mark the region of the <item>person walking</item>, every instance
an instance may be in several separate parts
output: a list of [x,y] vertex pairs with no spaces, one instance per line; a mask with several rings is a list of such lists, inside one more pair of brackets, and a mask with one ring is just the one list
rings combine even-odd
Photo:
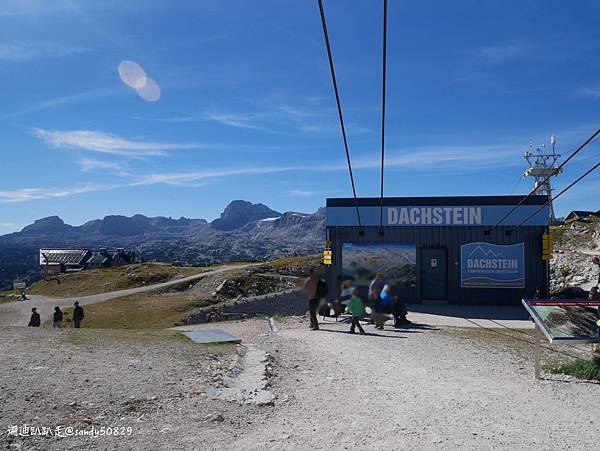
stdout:
[[310,324],[309,328],[312,330],[319,330],[319,327],[317,317],[317,311],[319,304],[320,299],[317,295],[317,290],[319,282],[319,278],[313,268],[310,268],[308,278],[305,280],[303,288],[304,291],[308,297],[309,301],[309,308]]
[[28,324],[28,327],[40,327],[41,323],[40,315],[37,312],[36,308],[31,308],[32,314],[30,320]]
[[55,309],[53,316],[53,328],[61,328],[63,317],[63,313],[57,305]]
[[359,321],[363,315],[365,311],[365,306],[357,288],[355,288],[348,302],[346,307],[346,311],[352,315],[352,320],[351,327],[348,333],[355,334],[355,328],[358,327],[360,335],[365,335],[365,332],[361,325]]
[[592,260],[592,262],[595,266],[596,284],[596,286],[600,286],[600,258],[596,257],[595,256]]
[[79,306],[79,302],[77,300],[74,304],[73,319],[74,327],[76,328],[80,328],[81,322],[84,318],[84,312],[83,308]]

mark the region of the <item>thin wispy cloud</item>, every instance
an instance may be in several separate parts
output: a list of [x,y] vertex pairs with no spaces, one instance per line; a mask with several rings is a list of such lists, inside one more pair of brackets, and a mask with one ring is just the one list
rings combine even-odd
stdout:
[[220,169],[197,171],[172,172],[168,173],[155,173],[139,177],[133,184],[137,186],[144,185],[152,185],[160,183],[164,184],[180,186],[193,186],[193,184],[209,179],[221,178],[234,176],[253,175],[272,174],[272,173],[293,171],[299,168],[295,166],[275,166],[271,167],[256,167]]
[[116,162],[103,161],[99,160],[85,158],[78,161],[80,167],[83,172],[91,172],[101,170],[107,170],[123,176],[130,175],[123,164]]
[[73,0],[0,0],[0,16],[35,16],[52,13],[67,12],[77,12],[81,10],[81,3],[77,1]]
[[312,197],[316,194],[314,191],[294,190],[293,190],[289,192],[289,196],[296,197],[307,198]]
[[[160,184],[192,188],[203,186],[210,180],[217,180],[230,177],[272,174],[288,172],[335,172],[348,170],[345,161],[339,161],[310,165],[291,165],[244,167],[204,170],[163,172],[137,175],[129,174],[130,181],[111,185],[93,184],[62,189],[52,188],[29,188],[18,190],[0,192],[0,202],[18,202],[65,197],[79,194],[123,188],[150,186]],[[426,169],[431,172],[443,173],[450,171],[457,173],[465,173],[487,167],[514,166],[518,160],[519,151],[513,146],[484,145],[480,146],[435,146],[410,152],[390,151],[386,161],[386,169],[403,169],[409,171],[417,169]],[[379,157],[354,159],[353,166],[356,170],[378,169],[380,165]],[[84,163],[92,170],[97,168],[114,169],[110,163],[89,160]],[[296,188],[288,194],[297,197],[310,197],[316,193]]]
[[194,149],[203,148],[203,145],[191,143],[166,143],[143,141],[139,141],[121,138],[112,134],[101,132],[85,130],[65,131],[38,129],[34,129],[34,134],[39,138],[48,144],[54,147],[61,147],[115,155],[133,158],[141,158],[151,156],[164,156],[169,151],[185,149]]
[[481,62],[488,64],[495,65],[503,63],[532,55],[535,51],[535,46],[531,43],[520,41],[516,41],[498,45],[486,46],[482,47],[477,50],[477,59]]
[[[489,145],[471,146],[431,146],[407,152],[401,151],[389,151],[385,159],[385,168],[424,169],[441,172],[449,170],[461,172],[466,172],[484,167],[514,166],[519,163],[520,152],[518,146]],[[380,159],[376,158],[363,159],[357,158],[353,163],[353,167],[360,169],[367,169],[381,166]]]
[[123,188],[149,186],[160,184],[187,187],[196,187],[203,186],[205,182],[211,179],[243,175],[264,174],[294,170],[294,167],[258,167],[254,168],[235,168],[219,170],[197,171],[165,173],[157,173],[132,177],[134,179],[128,183],[112,184],[89,184],[66,188],[25,188],[16,190],[0,191],[0,202],[14,203],[38,200],[62,198],[80,194]]
[[123,94],[123,91],[113,88],[104,88],[63,96],[57,97],[37,102],[17,111],[6,113],[0,117],[5,118],[13,117],[44,111],[50,109],[63,107],[68,105],[72,105],[89,101]]
[[594,99],[600,99],[600,87],[595,87],[593,88],[587,87],[583,88],[578,92],[583,96],[588,97],[590,97]]
[[4,191],[0,191],[0,201],[11,203],[50,199],[62,198],[84,193],[88,193],[113,189],[122,186],[112,185],[104,185],[91,184],[68,188],[25,188],[17,190]]
[[264,116],[238,113],[225,113],[214,111],[208,111],[204,114],[205,120],[217,122],[221,124],[236,128],[248,129],[271,132],[273,131],[269,128],[259,123],[264,121]]
[[519,40],[512,41],[493,45],[483,46],[471,50],[470,54],[463,63],[458,73],[453,79],[454,82],[463,83],[472,82],[493,74],[497,67],[506,64],[525,58],[536,58],[545,57],[545,53],[542,48],[530,42]]
[[[337,120],[337,112],[332,108],[320,106],[321,102],[321,97],[311,97],[306,100],[309,106],[300,106],[287,103],[283,104],[263,105],[253,105],[251,111],[245,112],[238,110],[225,110],[214,107],[197,114],[191,114],[171,117],[151,118],[135,116],[134,119],[167,123],[179,123],[212,122],[228,127],[282,135],[317,135],[322,136],[339,134],[339,124]],[[355,135],[369,133],[371,129],[355,124],[348,123],[348,135]]]
[[55,42],[14,42],[0,44],[0,61],[11,62],[20,62],[32,60],[36,60],[46,58],[55,58],[69,55],[85,53],[90,50],[82,47],[69,45]]

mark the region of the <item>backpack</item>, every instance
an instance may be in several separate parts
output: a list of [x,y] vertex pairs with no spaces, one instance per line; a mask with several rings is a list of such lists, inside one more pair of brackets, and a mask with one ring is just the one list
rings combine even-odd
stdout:
[[316,292],[316,297],[319,299],[325,298],[327,296],[328,292],[328,286],[324,279],[319,279],[317,283]]

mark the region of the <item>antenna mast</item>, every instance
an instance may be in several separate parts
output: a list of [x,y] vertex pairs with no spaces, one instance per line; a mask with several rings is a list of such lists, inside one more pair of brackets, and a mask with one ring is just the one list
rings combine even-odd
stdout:
[[[534,194],[547,196],[551,200],[553,188],[551,186],[549,177],[559,174],[563,170],[556,167],[556,163],[561,155],[556,153],[555,149],[556,143],[556,135],[552,134],[550,141],[552,148],[552,153],[547,152],[545,143],[533,150],[533,142],[529,143],[530,150],[524,153],[524,158],[528,163],[530,167],[524,172],[524,176],[534,178]],[[549,205],[551,223],[556,220],[555,214],[552,201]],[[548,180],[544,183],[547,178]]]

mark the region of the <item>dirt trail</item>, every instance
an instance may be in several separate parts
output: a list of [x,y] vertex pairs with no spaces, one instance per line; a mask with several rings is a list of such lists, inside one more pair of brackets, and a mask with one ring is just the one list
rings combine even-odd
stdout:
[[[278,332],[261,338],[247,335],[245,323],[227,324],[223,328],[259,341],[275,358],[276,375],[272,385],[277,397],[272,418],[263,424],[255,422],[234,441],[228,441],[234,432],[224,423],[205,444],[223,443],[224,449],[372,449],[385,450],[408,449],[590,449],[596,448],[600,425],[595,419],[600,391],[600,385],[552,380],[534,381],[531,349],[512,350],[512,343],[503,349],[494,344],[479,343],[448,334],[446,328],[430,329],[387,330],[370,336],[348,335],[346,323],[323,324],[320,332],[308,331],[305,323],[289,321]],[[370,325],[366,332],[375,332]]]
[[47,319],[52,312],[55,306],[64,307],[72,307],[74,302],[77,301],[83,306],[133,294],[151,291],[171,286],[190,281],[194,281],[209,276],[237,269],[241,269],[257,265],[255,264],[246,264],[244,265],[225,265],[215,269],[161,283],[139,287],[97,294],[66,298],[59,298],[37,295],[28,295],[29,300],[0,304],[0,325],[5,326],[19,326],[26,325],[29,319],[31,312],[31,308],[36,307],[43,320]]

